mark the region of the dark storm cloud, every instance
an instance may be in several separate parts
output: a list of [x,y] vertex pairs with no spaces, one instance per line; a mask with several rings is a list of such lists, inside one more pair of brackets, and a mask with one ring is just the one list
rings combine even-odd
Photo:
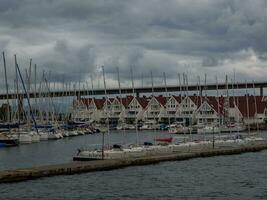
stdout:
[[40,60],[40,64],[47,70],[53,71],[54,76],[53,76],[55,80],[63,76],[68,80],[73,80],[75,81],[87,78],[88,74],[89,73],[95,70],[96,65],[95,64],[95,58],[96,58],[94,46],[92,45],[85,45],[78,48],[70,45],[67,41],[63,40],[57,40],[51,52],[47,52],[46,59],[42,62],[40,57],[36,60]]
[[190,69],[195,73],[203,73],[203,68],[207,67],[216,69],[222,67],[227,74],[227,66],[235,67],[243,74],[251,75],[244,69],[250,65],[257,65],[258,69],[257,73],[266,70],[263,63],[266,62],[267,44],[265,37],[267,33],[267,2],[263,0],[202,0],[198,1],[190,0],[168,0],[164,1],[156,0],[147,1],[103,0],[94,1],[78,0],[45,0],[41,1],[31,0],[0,0],[0,47],[11,54],[17,53],[33,58],[40,68],[53,71],[54,79],[57,80],[65,74],[66,78],[70,80],[88,79],[89,73],[98,74],[97,66],[105,65],[108,79],[116,79],[116,67],[120,68],[122,81],[129,80],[130,66],[139,80],[141,75],[149,79],[150,71],[161,80],[162,72],[166,71],[168,78],[175,78],[177,73],[187,69],[186,64],[191,66]]

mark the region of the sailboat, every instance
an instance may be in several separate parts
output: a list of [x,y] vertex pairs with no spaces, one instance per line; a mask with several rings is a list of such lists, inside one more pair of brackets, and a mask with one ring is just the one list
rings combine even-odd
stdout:
[[[2,53],[3,59],[4,69],[5,79],[6,91],[7,109],[6,114],[7,112],[6,120],[7,118],[7,123],[5,124],[0,124],[1,128],[7,128],[9,135],[11,134],[11,127],[14,127],[14,124],[11,124],[10,121],[10,112],[9,95],[8,84],[7,80],[7,76],[6,63],[5,56],[4,52]],[[18,144],[18,139],[12,138],[11,137],[6,135],[6,134],[1,133],[0,136],[0,147],[1,147],[17,146]]]

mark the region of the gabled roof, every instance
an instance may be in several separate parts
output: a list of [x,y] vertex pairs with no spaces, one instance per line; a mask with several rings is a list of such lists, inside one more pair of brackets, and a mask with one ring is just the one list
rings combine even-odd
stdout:
[[82,104],[83,105],[87,107],[87,109],[92,100],[92,98],[81,98],[76,100],[75,99],[74,104],[77,105]]
[[98,109],[102,109],[106,101],[104,98],[100,99],[95,99],[94,97],[94,102],[97,108]]
[[197,107],[200,107],[204,100],[204,97],[200,97],[200,96],[195,95],[193,96],[188,96],[188,98],[190,98]]
[[166,104],[167,98],[162,96],[162,95],[158,96],[154,96],[157,101],[163,106]]
[[[255,116],[256,113],[264,113],[264,112],[267,107],[267,103],[266,101],[262,101],[262,97],[258,96],[254,97],[255,96],[241,96],[236,99],[236,104],[238,107],[240,111],[244,118],[245,117],[251,117]],[[256,105],[255,103],[256,101]]]
[[180,104],[182,100],[181,96],[177,96],[173,95],[170,97],[172,97]]
[[138,102],[142,107],[142,108],[146,108],[148,104],[149,101],[148,100],[146,97],[135,97]]
[[131,96],[127,96],[123,98],[117,97],[118,101],[122,103],[125,108],[129,106],[129,105],[132,101],[134,97],[130,95]]
[[223,103],[222,99],[219,98],[221,97],[209,96],[205,99],[207,99],[207,102],[217,113],[222,114],[223,114],[224,110],[223,109]]

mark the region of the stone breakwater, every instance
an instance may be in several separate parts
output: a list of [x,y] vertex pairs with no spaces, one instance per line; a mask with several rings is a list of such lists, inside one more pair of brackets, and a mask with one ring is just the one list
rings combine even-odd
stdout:
[[144,157],[127,159],[109,160],[81,161],[83,162],[72,162],[63,164],[51,165],[36,167],[21,169],[0,171],[0,183],[4,183],[13,182],[23,181],[45,177],[60,175],[68,175],[80,173],[91,172],[96,171],[117,169],[129,166],[143,165],[154,164],[165,161],[173,161],[184,160],[201,157],[207,157],[224,155],[228,155],[239,154],[247,152],[254,152],[263,150],[267,149],[267,141],[257,142],[243,145],[235,146],[224,146],[217,147],[213,149],[212,146],[208,146],[204,147],[191,149],[187,148],[183,151],[170,154],[165,154],[154,156],[148,156]]

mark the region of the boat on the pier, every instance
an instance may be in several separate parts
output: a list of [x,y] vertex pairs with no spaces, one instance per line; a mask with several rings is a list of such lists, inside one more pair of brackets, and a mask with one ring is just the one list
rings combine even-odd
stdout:
[[246,128],[243,124],[235,123],[234,124],[224,125],[220,126],[219,129],[220,127],[220,132],[224,133],[235,132],[242,132],[246,130]]
[[73,157],[73,160],[76,161],[97,160],[121,159],[126,158],[136,158],[146,156],[156,155],[161,154],[172,153],[174,145],[151,145],[151,143],[150,143],[145,142],[143,146],[139,146],[133,145],[125,148],[120,145],[113,145],[113,147],[109,149],[96,150],[90,151],[92,150],[84,150],[86,149],[80,150],[79,148],[77,155]]
[[207,126],[200,127],[197,129],[197,133],[200,134],[214,134],[212,133],[216,134],[220,132],[218,131],[220,131],[218,127],[214,125],[205,125]]

